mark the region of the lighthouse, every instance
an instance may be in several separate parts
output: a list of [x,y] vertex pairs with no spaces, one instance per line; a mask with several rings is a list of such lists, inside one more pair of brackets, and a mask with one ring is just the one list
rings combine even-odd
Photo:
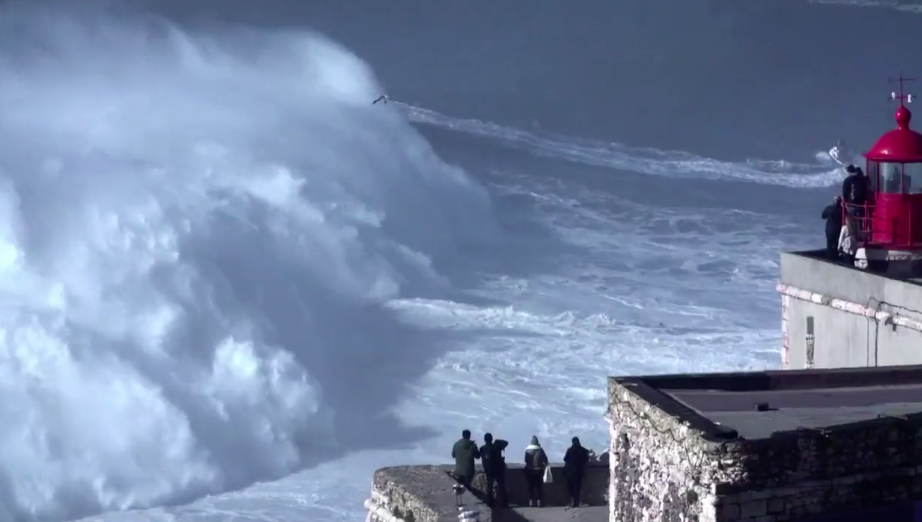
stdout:
[[904,92],[904,83],[912,78],[904,78],[901,73],[896,80],[899,84],[898,92],[891,92],[890,99],[900,103],[895,113],[896,127],[882,135],[864,156],[866,160],[866,172],[871,192],[869,202],[860,208],[849,208],[847,213],[859,216],[855,218],[860,222],[860,234],[864,247],[858,254],[857,266],[895,276],[922,275],[919,264],[922,259],[922,135],[909,127],[913,116],[907,105],[913,101],[913,95]]
[[892,81],[899,85],[889,98],[898,104],[895,114],[896,127],[884,133],[864,155],[869,194],[868,202],[859,209],[849,208],[847,218],[858,223],[860,246],[854,266],[826,258],[825,250],[781,253],[781,281],[776,290],[781,294],[782,326],[781,362],[784,369],[855,367],[915,364],[922,364],[922,135],[910,128],[912,117],[909,106],[915,97],[904,91],[904,83],[912,79],[900,76]]

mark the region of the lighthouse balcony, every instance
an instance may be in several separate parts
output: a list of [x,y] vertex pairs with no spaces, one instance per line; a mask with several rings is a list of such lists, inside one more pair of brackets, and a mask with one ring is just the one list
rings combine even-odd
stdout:
[[877,161],[869,160],[867,164],[867,180],[870,197],[869,203],[862,205],[846,205],[843,209],[844,222],[850,224],[862,243],[875,249],[906,250],[917,249],[922,250],[922,163],[909,163],[890,161]]
[[[922,257],[922,197],[917,198],[891,198],[885,201],[878,200],[877,204],[847,205],[843,209],[843,223],[849,223],[861,246],[871,249],[897,252],[897,258],[902,259],[915,253]],[[880,260],[889,259],[885,256],[881,257],[880,252],[869,254],[869,259]]]

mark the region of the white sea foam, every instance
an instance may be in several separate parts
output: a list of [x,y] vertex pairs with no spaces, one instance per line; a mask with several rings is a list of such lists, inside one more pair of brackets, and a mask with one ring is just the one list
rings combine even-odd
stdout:
[[[386,438],[385,421],[364,408],[386,408],[406,382],[425,372],[428,359],[419,355],[380,303],[400,296],[406,287],[442,288],[446,285],[431,265],[460,246],[489,236],[492,223],[487,195],[458,169],[444,164],[398,114],[369,104],[379,91],[370,69],[346,50],[314,34],[223,30],[204,37],[137,14],[17,5],[0,10],[0,108],[0,334],[0,518],[4,520],[54,518],[175,501],[275,477],[355,445],[373,445]],[[363,422],[371,433],[332,448],[332,434]],[[378,363],[382,353],[408,366],[392,376]]]
[[[605,379],[610,374],[644,374],[777,368],[780,362],[779,299],[774,289],[778,267],[777,250],[807,246],[812,232],[772,216],[741,210],[649,208],[609,192],[588,190],[573,175],[563,182],[504,173],[494,188],[498,206],[509,205],[513,200],[530,199],[535,218],[551,227],[559,241],[576,249],[561,247],[546,253],[556,259],[555,272],[538,276],[501,275],[483,283],[480,292],[501,304],[477,305],[444,300],[400,299],[387,304],[408,320],[441,332],[446,342],[466,345],[467,350],[447,353],[419,385],[404,409],[407,419],[447,426],[465,426],[479,435],[488,430],[512,441],[509,458],[517,462],[519,451],[534,433],[553,457],[559,459],[571,436],[579,435],[585,444],[600,450],[605,448],[607,433],[602,416],[606,406]],[[448,433],[441,442],[446,448],[455,433]]]
[[843,174],[842,169],[832,161],[827,152],[816,152],[814,163],[799,163],[780,160],[765,160],[751,159],[742,163],[726,162],[679,151],[668,151],[645,147],[631,147],[623,144],[576,138],[547,133],[532,132],[487,121],[451,117],[435,111],[396,102],[413,122],[436,126],[492,139],[499,143],[540,156],[552,157],[578,163],[666,177],[737,181],[799,188],[832,186],[841,181]]
[[922,4],[913,2],[902,2],[887,0],[808,0],[808,3],[842,6],[873,8],[882,8],[895,10],[906,13],[917,14],[922,14]]

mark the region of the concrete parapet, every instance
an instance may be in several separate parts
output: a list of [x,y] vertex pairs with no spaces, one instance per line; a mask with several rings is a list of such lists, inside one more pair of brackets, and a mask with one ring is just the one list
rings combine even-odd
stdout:
[[[401,466],[384,468],[375,472],[372,488],[372,498],[366,502],[366,508],[375,515],[371,520],[386,522],[457,522],[459,512],[452,487],[457,483],[450,474],[453,465],[436,466]],[[582,504],[590,506],[564,512],[568,499],[562,465],[552,463],[553,483],[544,485],[545,507],[536,509],[520,508],[528,504],[527,488],[522,466],[512,464],[507,471],[507,486],[510,503],[515,509],[492,511],[481,502],[486,479],[480,467],[473,481],[474,496],[467,491],[462,498],[465,507],[480,510],[479,522],[505,520],[512,521],[545,520],[564,521],[568,520],[603,521],[607,516],[608,467],[602,464],[588,465],[583,484]]]
[[782,364],[784,369],[859,367],[912,364],[922,363],[922,352],[918,348],[922,335],[922,311],[918,305],[922,300],[922,274],[899,277],[868,272],[825,259],[825,252],[791,252],[781,254],[781,281],[777,288],[782,300]]

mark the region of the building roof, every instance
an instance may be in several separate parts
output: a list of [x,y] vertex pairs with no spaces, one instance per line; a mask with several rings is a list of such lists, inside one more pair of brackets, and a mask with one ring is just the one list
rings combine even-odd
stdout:
[[908,273],[901,273],[895,274],[859,268],[849,263],[833,261],[829,259],[826,249],[817,249],[815,250],[789,251],[782,252],[782,256],[793,256],[811,259],[829,266],[839,268],[886,279],[903,282],[917,286],[922,286],[922,272],[919,272],[917,267],[912,267],[914,272]]
[[900,420],[922,420],[922,366],[890,366],[892,367],[693,374],[611,378],[616,382],[665,412],[677,417],[714,439],[730,439],[738,437],[753,440],[768,438],[774,433],[804,430],[831,431],[869,422],[890,422]]
[[922,162],[922,135],[910,129],[909,125],[912,115],[908,108],[901,106],[895,113],[897,128],[884,134],[865,155],[868,160],[890,162]]

